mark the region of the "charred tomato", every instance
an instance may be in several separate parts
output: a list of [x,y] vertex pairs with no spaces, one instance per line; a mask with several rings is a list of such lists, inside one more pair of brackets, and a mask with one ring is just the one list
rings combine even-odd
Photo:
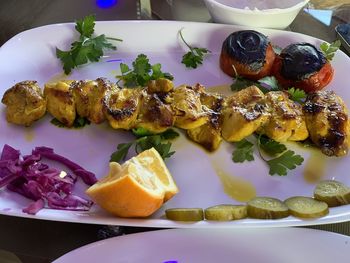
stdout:
[[220,67],[225,73],[233,77],[237,74],[248,79],[257,80],[271,74],[270,73],[276,56],[268,37],[254,30],[243,30],[232,33],[228,36],[223,43],[220,58]]

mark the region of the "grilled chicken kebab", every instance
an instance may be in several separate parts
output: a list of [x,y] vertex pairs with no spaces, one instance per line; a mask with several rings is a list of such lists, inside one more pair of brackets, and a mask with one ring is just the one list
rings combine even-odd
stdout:
[[7,106],[6,117],[8,122],[28,126],[42,117],[47,111],[65,125],[71,127],[77,115],[84,117],[97,124],[107,120],[112,128],[129,130],[133,128],[142,127],[154,133],[162,132],[173,126],[186,130],[189,138],[198,143],[210,151],[216,150],[223,139],[230,142],[237,142],[254,133],[264,134],[270,138],[280,142],[291,141],[302,141],[310,136],[314,144],[319,147],[324,154],[331,156],[342,156],[347,154],[349,146],[349,129],[348,112],[343,100],[332,91],[319,91],[309,94],[303,106],[289,99],[287,93],[280,91],[272,91],[265,94],[257,87],[251,86],[226,97],[219,94],[210,93],[200,84],[189,86],[183,85],[175,88],[172,82],[166,79],[151,80],[146,88],[121,88],[103,78],[99,78],[95,80],[75,81],[68,80],[45,84],[43,94],[35,81],[26,81],[18,83],[5,92],[1,102]]

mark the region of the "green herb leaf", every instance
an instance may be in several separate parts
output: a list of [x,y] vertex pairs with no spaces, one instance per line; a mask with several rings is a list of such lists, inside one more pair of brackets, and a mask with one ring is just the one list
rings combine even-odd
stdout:
[[110,162],[119,162],[123,160],[125,160],[126,157],[130,148],[133,144],[133,142],[129,143],[124,143],[118,144],[117,149],[118,150],[112,153],[110,158]]
[[57,48],[56,49],[56,57],[60,59],[62,63],[65,74],[69,74],[72,70],[80,65],[85,64],[89,62],[97,62],[103,55],[103,50],[108,49],[112,50],[116,50],[116,47],[112,44],[108,42],[108,39],[119,41],[123,41],[115,38],[107,38],[103,34],[96,37],[92,37],[94,32],[95,20],[95,16],[90,15],[81,20],[77,20],[75,28],[80,34],[79,40],[72,43],[70,51],[63,51]]
[[140,153],[153,147],[154,148],[156,149],[163,159],[169,158],[171,156],[176,152],[174,151],[170,152],[171,146],[172,145],[170,142],[164,143],[162,143],[163,139],[161,135],[153,135],[151,136],[146,136],[141,138],[137,140],[135,148],[136,153]]
[[139,138],[142,137],[148,136],[151,135],[155,134],[146,129],[142,127],[137,127],[139,128],[135,128],[131,130],[134,135]]
[[173,76],[169,73],[161,72],[161,64],[157,63],[158,64],[151,65],[147,56],[143,54],[139,54],[136,59],[132,63],[132,69],[129,68],[129,66],[123,63],[120,63],[120,68],[122,75],[115,76],[120,80],[123,81],[124,86],[129,87],[134,87],[138,86],[145,87],[150,80],[155,80],[161,78],[166,78],[173,81]]
[[57,119],[56,118],[52,118],[54,119],[51,119],[50,123],[58,127],[62,128],[66,127],[64,124]]
[[253,161],[254,159],[253,152],[254,148],[254,144],[249,141],[245,139],[244,139],[240,141],[233,144],[237,147],[236,148],[233,152],[232,156],[232,160],[236,163],[241,163],[245,161]]
[[341,44],[340,40],[336,40],[336,41],[330,44],[325,42],[323,42],[320,46],[321,51],[323,52],[327,60],[330,61],[332,60],[337,50],[340,48]]
[[[258,83],[262,85],[268,86],[263,88],[267,88],[267,91],[276,91],[280,90],[280,88],[277,79],[273,76],[267,76],[258,80]],[[265,93],[267,93],[263,91],[265,90],[261,90]]]
[[301,156],[294,153],[294,151],[290,150],[286,151],[281,155],[276,158],[267,161],[267,163],[270,169],[268,174],[272,175],[276,174],[280,176],[284,176],[287,175],[287,171],[290,170],[294,169],[299,165],[301,165],[304,160]]
[[286,146],[285,145],[278,142],[263,135],[259,135],[258,139],[258,143],[259,147],[260,148],[266,153],[270,155],[274,155],[282,153],[287,150]]
[[57,119],[55,118],[54,118],[49,122],[52,124],[58,127],[63,128],[81,128],[85,126],[85,125],[89,125],[91,123],[87,118],[83,117],[81,117],[77,115],[73,123],[73,125],[72,127],[68,127]]
[[211,51],[205,48],[195,47],[190,46],[185,40],[182,34],[182,28],[179,32],[179,34],[182,40],[185,44],[190,50],[190,51],[183,55],[181,63],[182,63],[188,68],[196,68],[203,63],[203,59],[205,54],[211,53]]
[[272,46],[275,53],[279,55],[281,53],[282,49],[282,47],[275,45]]
[[290,88],[289,87],[288,91],[290,99],[299,103],[303,103],[304,102],[306,98],[306,94],[304,90],[299,89],[295,89],[294,87]]
[[174,151],[170,151],[171,147],[172,144],[169,142],[167,143],[162,143],[154,146],[155,148],[164,160],[165,159],[170,157],[176,152]]
[[81,117],[77,115],[77,116],[74,121],[73,126],[75,128],[81,128],[85,126],[86,125],[90,125],[91,122],[86,118],[85,117]]
[[137,139],[136,143],[135,148],[136,153],[140,153],[143,151],[147,150],[160,144],[161,144],[161,137],[158,135],[154,135],[150,136],[145,136],[138,139]]
[[172,144],[167,141],[175,138],[179,136],[177,132],[172,129],[168,129],[168,130],[162,133],[158,134],[154,134],[146,129],[141,127],[132,129],[133,134],[138,138],[132,142],[126,143],[122,143],[117,146],[117,151],[112,154],[111,159],[112,160],[119,162],[122,160],[124,160],[131,146],[135,144],[135,151],[137,154],[154,147],[158,152],[164,160],[165,159],[171,157],[176,151],[170,151]]
[[253,85],[257,85],[257,83],[251,80],[246,79],[240,76],[236,76],[234,79],[233,85],[232,83],[231,86],[230,85],[232,91],[239,91],[244,89],[248,87]]
[[80,20],[78,20],[77,19],[75,28],[81,35],[81,36],[89,38],[93,33],[94,32],[95,20],[95,16],[93,15],[89,15]]
[[172,129],[169,129],[160,134],[161,138],[164,140],[169,140],[174,139],[178,137],[179,137],[179,133]]

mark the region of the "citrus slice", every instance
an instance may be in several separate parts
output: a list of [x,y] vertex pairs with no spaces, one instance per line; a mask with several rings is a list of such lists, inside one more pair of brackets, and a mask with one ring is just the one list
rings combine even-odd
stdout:
[[154,149],[150,149],[127,161],[121,167],[118,163],[110,162],[110,170],[109,174],[87,189],[86,193],[100,206],[104,209],[113,214],[120,217],[145,217],[150,215],[160,208],[164,201],[173,196],[178,190],[171,176],[158,152]]
[[158,151],[153,148],[142,152],[137,156],[140,164],[146,169],[148,169],[151,173],[155,174],[162,184],[165,191],[164,202],[168,201],[171,198],[179,191],[177,186],[163,160]]

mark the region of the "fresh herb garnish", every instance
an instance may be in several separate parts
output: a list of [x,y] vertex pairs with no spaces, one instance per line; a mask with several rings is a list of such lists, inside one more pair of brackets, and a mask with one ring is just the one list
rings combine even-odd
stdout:
[[[272,175],[276,174],[280,176],[284,176],[288,174],[288,170],[294,170],[297,166],[302,164],[304,160],[303,157],[297,154],[293,151],[289,150],[282,144],[264,136],[259,135],[258,140],[258,148],[260,156],[267,164],[269,167],[269,174]],[[268,160],[264,157],[263,152],[269,155],[274,157]]]
[[266,161],[270,169],[269,170],[269,174],[272,175],[276,174],[280,176],[284,176],[287,175],[288,170],[292,170],[296,168],[297,166],[302,164],[304,160],[301,156],[290,150],[288,150],[284,152],[284,153],[273,159]]
[[[257,138],[257,146],[261,159],[266,162],[269,167],[269,174],[272,175],[276,174],[280,176],[285,176],[289,170],[295,169],[299,165],[301,165],[304,159],[299,155],[295,154],[294,151],[288,150],[286,146],[278,142],[263,135],[259,135]],[[253,153],[255,144],[245,139],[235,143],[236,148],[233,152],[232,157],[233,162],[237,163],[241,163],[247,161],[253,161],[254,159]],[[271,159],[267,159],[264,155],[271,156]]]
[[248,87],[253,85],[257,85],[257,83],[251,80],[249,80],[240,76],[235,75],[237,76],[234,78],[234,82],[230,85],[232,91],[239,91],[244,89]]
[[126,157],[130,148],[133,144],[135,142],[131,142],[129,143],[121,143],[117,145],[117,151],[116,151],[112,153],[110,158],[110,162],[120,162],[121,160],[125,160]]
[[149,149],[154,147],[162,157],[164,159],[171,157],[176,151],[171,151],[171,144],[168,140],[174,139],[180,135],[177,132],[171,129],[159,134],[153,134],[146,129],[142,128],[137,128],[132,130],[133,134],[137,137],[134,141],[128,143],[124,143],[118,144],[117,149],[111,156],[110,161],[119,162],[125,159],[132,145],[136,146],[135,147],[135,151],[137,154],[141,152]]
[[[83,117],[77,115],[73,123],[72,127],[68,127],[70,128],[81,128],[85,126],[85,125],[89,125],[91,123],[87,118]],[[67,126],[58,120],[59,119],[54,118],[49,122],[52,124],[58,127],[63,128],[68,128]]]
[[294,87],[287,89],[290,99],[299,103],[303,103],[304,102],[306,98],[306,94],[304,90],[294,88]]
[[261,149],[266,153],[273,156],[274,155],[282,153],[287,150],[286,146],[268,137],[263,135],[259,135],[258,138],[258,142],[259,150],[261,150]]
[[274,52],[278,55],[280,54],[283,49],[282,47],[275,45],[272,46]]
[[331,43],[331,44],[324,42],[320,45],[320,48],[321,50],[324,54],[327,60],[330,61],[332,60],[337,50],[340,48],[341,44],[340,40],[336,40],[336,41]]
[[141,53],[132,63],[132,70],[127,64],[121,63],[120,64],[121,75],[116,76],[119,80],[123,81],[124,86],[129,87],[134,87],[138,86],[145,87],[150,80],[155,80],[161,78],[166,78],[173,81],[173,77],[170,73],[162,72],[161,69],[161,64],[159,63],[151,65],[147,56]]
[[116,50],[116,47],[107,40],[123,41],[120,39],[107,37],[103,34],[95,37],[93,36],[95,23],[95,15],[89,15],[80,20],[77,20],[75,28],[80,34],[79,40],[72,43],[70,51],[63,51],[57,48],[56,49],[56,56],[62,61],[65,74],[69,74],[73,69],[80,65],[90,62],[96,62],[100,59],[103,54],[104,49]]
[[266,93],[270,91],[276,91],[281,90],[281,89],[276,78],[273,76],[266,76],[266,77],[259,79],[258,82],[260,85],[257,86],[262,90],[262,92]]
[[235,143],[236,148],[233,152],[232,156],[232,160],[236,163],[241,163],[245,161],[253,161],[254,159],[253,153],[254,149],[254,144],[247,140],[248,139],[244,139],[240,141]]
[[181,63],[182,63],[188,68],[196,68],[203,63],[203,59],[204,55],[205,55],[211,52],[211,51],[205,48],[195,47],[190,46],[185,40],[182,34],[182,30],[184,30],[182,28],[179,32],[179,34],[182,40],[185,44],[190,50],[190,51],[183,55]]
[[235,75],[233,79],[234,81],[231,85],[230,87],[232,91],[239,91],[244,89],[248,87],[253,85],[257,85],[257,83],[256,82],[245,78],[239,75],[234,65],[232,63],[233,72],[234,70]]

